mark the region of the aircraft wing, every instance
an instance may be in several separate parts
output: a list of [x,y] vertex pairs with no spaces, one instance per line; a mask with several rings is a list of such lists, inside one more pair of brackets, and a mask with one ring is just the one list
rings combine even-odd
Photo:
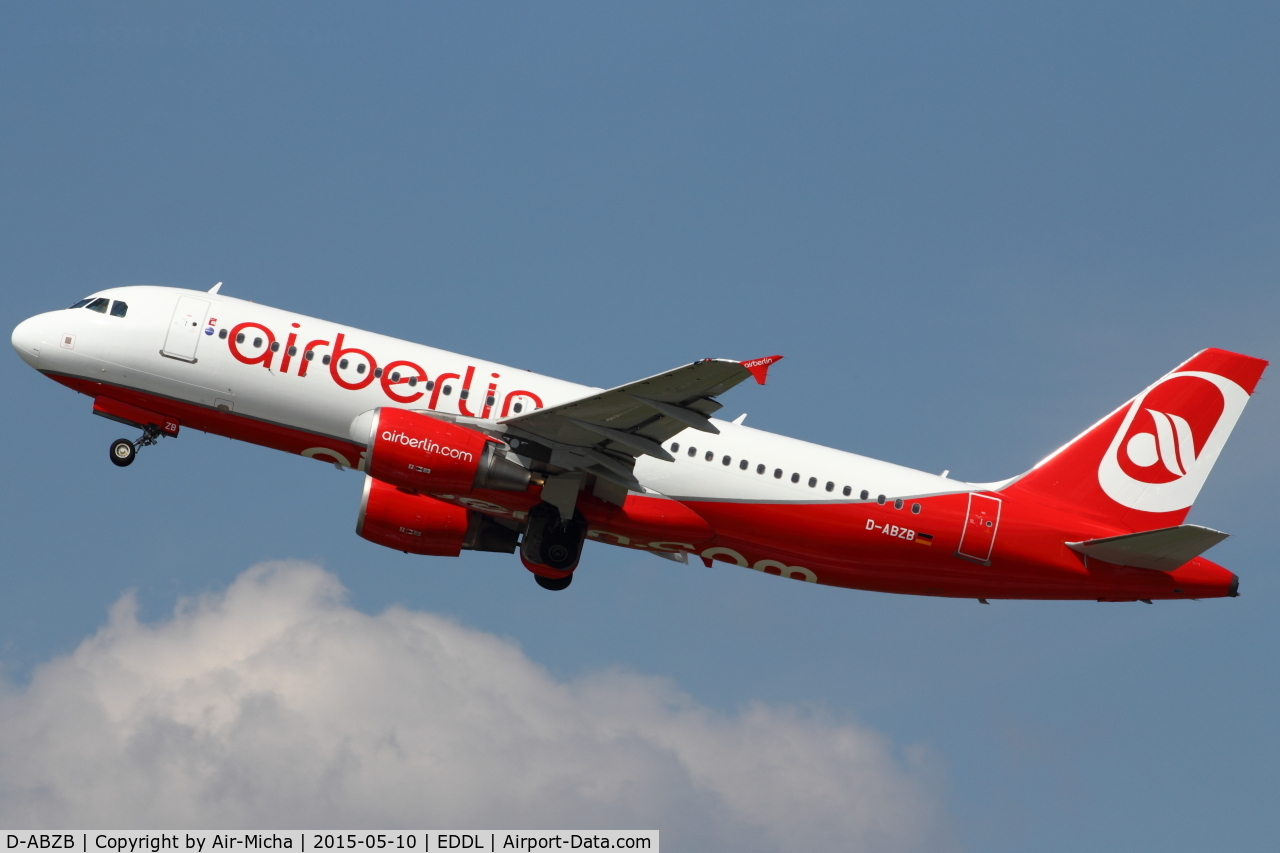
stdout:
[[499,420],[517,440],[513,445],[521,453],[520,444],[528,444],[528,438],[557,454],[547,461],[560,467],[589,471],[628,488],[637,485],[631,471],[636,457],[644,454],[672,462],[671,454],[661,444],[687,427],[714,434],[720,431],[708,420],[722,405],[713,398],[750,377],[763,385],[769,368],[781,355],[741,362],[722,359],[704,359],[663,373],[558,405]]

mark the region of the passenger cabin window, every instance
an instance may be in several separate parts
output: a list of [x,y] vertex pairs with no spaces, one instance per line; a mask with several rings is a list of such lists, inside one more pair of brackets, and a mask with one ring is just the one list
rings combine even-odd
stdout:
[[[298,351],[296,346],[290,346],[287,351],[287,352],[290,357],[294,357],[297,355]],[[380,376],[380,370],[379,373]]]
[[516,403],[513,407],[513,411],[518,415],[522,410],[522,403]]
[[362,362],[357,365],[356,370],[358,374],[363,374],[366,370],[368,366]]
[[315,355],[313,350],[306,350],[303,355],[304,360],[309,361],[313,360]]
[[882,494],[877,496],[877,503],[880,505],[884,505],[886,501],[886,496]]
[[227,329],[224,328],[219,331],[219,338],[223,340],[227,338],[229,333]]
[[774,477],[777,479],[781,479],[783,473],[782,469],[779,468],[774,470]]
[[808,487],[812,488],[816,487],[817,483],[817,477],[810,477],[808,481]]
[[322,357],[322,364],[328,366],[331,362],[332,356],[329,354],[327,354]]
[[697,452],[696,447],[690,446],[687,452],[687,455],[692,458],[692,457],[696,456]]
[[111,316],[123,318],[127,315],[128,307],[125,302],[117,300],[112,305],[110,312]]
[[670,446],[670,450],[673,452],[678,452],[680,448],[680,444],[677,442],[673,442]]
[[921,504],[917,502],[912,504],[911,509],[912,514],[919,514],[921,510]]
[[750,463],[744,459],[740,461],[739,468],[744,471],[748,469]]
[[277,341],[273,341],[270,345],[271,352],[278,352],[280,349],[280,343]]
[[791,477],[791,483],[798,483],[800,478],[799,473],[793,473]]
[[758,464],[755,472],[759,475],[763,475],[766,470],[766,466],[763,464]]
[[496,397],[492,396],[487,396],[485,399],[485,406],[491,407],[495,405],[496,401]]
[[445,385],[442,390],[445,396],[451,395],[452,389],[451,385]]
[[[434,380],[428,380],[425,385],[426,391],[432,391],[435,386]],[[517,407],[516,411],[518,412],[519,410]]]
[[714,451],[707,451],[705,454],[705,461],[713,461],[714,457]]
[[722,464],[725,466],[729,466],[731,463],[731,456],[725,455],[722,460]]
[[339,361],[339,369],[345,369],[349,366],[349,361],[344,358]]
[[824,489],[828,492],[832,492],[835,486],[834,482],[828,481]]
[[469,389],[464,388],[460,392],[460,400],[467,400],[469,397]]
[[901,499],[896,499],[894,503],[894,508],[898,510],[902,509],[904,505],[904,501]]
[[401,377],[400,373],[397,371],[391,374],[390,378],[391,382],[395,383],[399,382]]
[[412,376],[408,378],[408,383],[410,387],[415,387],[418,382],[418,376]]
[[845,486],[842,491],[842,494],[846,497],[851,496],[852,490],[850,486]]
[[238,333],[236,337],[236,344],[243,344],[245,341],[245,337],[246,337],[244,333]]
[[862,490],[860,494],[860,499],[865,500],[869,499],[869,492],[866,490]]
[[82,308],[86,306],[93,301],[92,297],[80,300],[71,306],[69,310]]
[[100,313],[106,313],[110,300],[105,298],[97,298],[90,302],[86,307],[90,310]]
[[[374,374],[375,378],[380,378],[383,374],[383,368],[379,367],[374,369]],[[294,355],[295,348],[290,347],[290,355]]]

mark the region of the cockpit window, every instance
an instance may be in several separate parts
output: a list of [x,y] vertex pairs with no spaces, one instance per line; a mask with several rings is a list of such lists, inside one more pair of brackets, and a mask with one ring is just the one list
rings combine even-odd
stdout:
[[125,302],[116,300],[112,305],[110,312],[111,316],[124,318],[126,316],[128,308],[127,304]]
[[70,309],[75,309],[82,308],[86,306],[93,301],[93,297],[91,297],[80,300],[70,307]]
[[84,307],[88,309],[100,313],[106,313],[110,300],[106,298],[97,298]]

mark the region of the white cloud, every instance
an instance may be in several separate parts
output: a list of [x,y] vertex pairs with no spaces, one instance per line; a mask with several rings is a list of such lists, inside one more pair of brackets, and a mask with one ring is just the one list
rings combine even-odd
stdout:
[[935,849],[946,840],[924,762],[897,759],[885,738],[864,728],[817,719],[792,708],[755,704],[736,715],[715,714],[661,679],[612,671],[560,682],[507,641],[431,614],[395,608],[373,617],[347,607],[337,578],[310,564],[285,562],[260,565],[244,573],[224,594],[181,603],[171,620],[141,625],[129,596],[114,605],[108,624],[73,653],[39,667],[26,689],[7,688],[0,700],[0,823],[12,826],[180,828],[389,827],[580,828],[660,828],[669,849],[815,849],[884,850]]

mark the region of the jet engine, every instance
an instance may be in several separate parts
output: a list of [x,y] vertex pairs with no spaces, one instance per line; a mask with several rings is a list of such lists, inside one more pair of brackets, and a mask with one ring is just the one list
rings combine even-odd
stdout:
[[352,438],[368,447],[365,471],[376,479],[411,490],[444,494],[466,494],[476,489],[524,491],[530,483],[530,471],[502,455],[502,443],[479,432],[444,420],[406,410],[383,407],[361,414],[351,423]]
[[366,479],[356,530],[358,535],[378,545],[414,554],[438,556],[458,556],[461,550],[470,550],[515,553],[519,531],[480,513],[378,481],[371,476]]

